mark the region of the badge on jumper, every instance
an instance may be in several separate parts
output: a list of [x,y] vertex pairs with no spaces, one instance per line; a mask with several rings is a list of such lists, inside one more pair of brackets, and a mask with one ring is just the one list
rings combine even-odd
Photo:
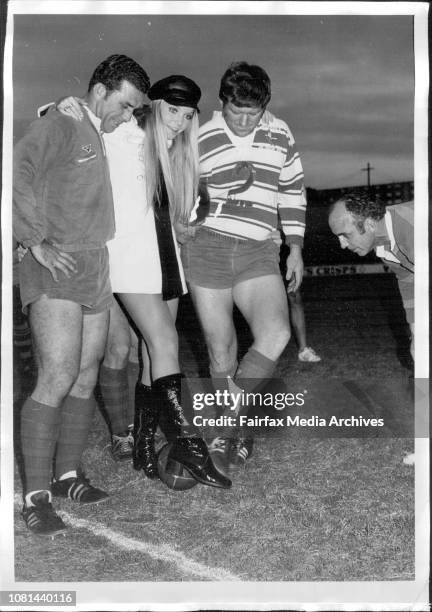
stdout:
[[88,145],[83,145],[81,148],[88,154],[92,153],[92,144],[86,144]]
[[237,163],[233,171],[234,180],[238,180],[240,179],[244,181],[239,187],[230,189],[229,192],[228,197],[234,194],[237,194],[246,191],[253,183],[255,178],[256,172],[254,167],[251,162],[243,161]]

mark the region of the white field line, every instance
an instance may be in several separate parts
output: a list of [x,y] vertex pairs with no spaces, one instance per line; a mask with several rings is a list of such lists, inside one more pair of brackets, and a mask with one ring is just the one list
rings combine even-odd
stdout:
[[[152,544],[128,537],[121,533],[113,530],[101,523],[94,521],[88,521],[84,519],[79,519],[68,513],[63,511],[58,511],[59,515],[69,524],[74,527],[88,530],[93,534],[99,537],[103,537],[115,546],[123,550],[139,552],[147,555],[155,559],[166,563],[175,564],[180,571],[213,581],[241,581],[239,577],[223,569],[207,566],[192,560],[180,552],[165,544]],[[15,495],[15,502],[21,505],[22,501],[20,496]]]
[[181,571],[214,581],[230,581],[241,580],[238,576],[232,574],[221,568],[213,568],[194,561],[166,544],[153,544],[144,542],[133,538],[127,537],[123,534],[113,530],[100,523],[83,519],[78,519],[71,515],[65,512],[61,512],[62,517],[70,524],[74,527],[86,529],[95,535],[106,539],[119,548],[129,551],[137,551],[158,560],[168,563],[174,563]]

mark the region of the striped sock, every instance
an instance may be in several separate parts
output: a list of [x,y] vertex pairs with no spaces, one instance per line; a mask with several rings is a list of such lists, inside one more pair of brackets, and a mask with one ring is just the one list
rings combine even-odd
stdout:
[[52,464],[59,431],[61,412],[61,407],[55,407],[40,403],[28,397],[23,405],[21,415],[21,441],[24,464],[25,476],[24,491],[50,490]]
[[80,464],[82,454],[87,444],[88,435],[91,428],[95,409],[95,401],[93,397],[87,399],[75,397],[68,395],[63,403],[62,416],[55,463],[55,475],[57,479],[66,473],[72,470],[77,470]]
[[[276,367],[277,362],[270,359],[255,349],[250,348],[241,360],[234,379],[235,385],[246,393],[251,393],[257,391],[272,375]],[[239,414],[247,415],[249,410],[246,399],[245,402],[241,405]],[[245,435],[246,430],[243,430],[243,435]]]
[[99,384],[102,395],[104,406],[110,421],[112,434],[123,434],[127,429],[130,423],[128,415],[130,411],[129,406],[129,388],[127,367],[119,369],[109,368],[102,364],[100,368],[99,377]]

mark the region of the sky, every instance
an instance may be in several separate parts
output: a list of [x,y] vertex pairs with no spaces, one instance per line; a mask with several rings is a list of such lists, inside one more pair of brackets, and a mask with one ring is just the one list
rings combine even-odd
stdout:
[[184,74],[197,81],[203,92],[200,121],[205,122],[219,106],[218,91],[221,75],[232,61],[241,60],[259,64],[268,72],[272,82],[272,98],[268,108],[291,127],[301,155],[307,187],[320,189],[366,184],[365,164],[370,163],[372,184],[413,180],[414,72],[413,34],[413,17],[409,15],[227,15],[170,15],[161,13],[140,15],[38,14],[14,16],[13,72],[14,98],[14,123],[16,134],[21,134],[22,126],[35,117],[38,106],[68,94],[83,94],[93,70],[99,62],[112,53],[126,53],[146,68],[152,82],[170,74]]

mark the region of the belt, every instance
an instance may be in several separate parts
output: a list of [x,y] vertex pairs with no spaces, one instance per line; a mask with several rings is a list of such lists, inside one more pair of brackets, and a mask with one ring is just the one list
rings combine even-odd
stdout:
[[221,233],[216,230],[211,229],[204,226],[199,227],[199,232],[204,232],[209,234],[209,238],[213,239],[227,242],[232,243],[237,243],[240,245],[250,245],[255,243],[258,244],[263,244],[267,240],[260,241],[248,238],[244,238],[233,236],[228,235]]

